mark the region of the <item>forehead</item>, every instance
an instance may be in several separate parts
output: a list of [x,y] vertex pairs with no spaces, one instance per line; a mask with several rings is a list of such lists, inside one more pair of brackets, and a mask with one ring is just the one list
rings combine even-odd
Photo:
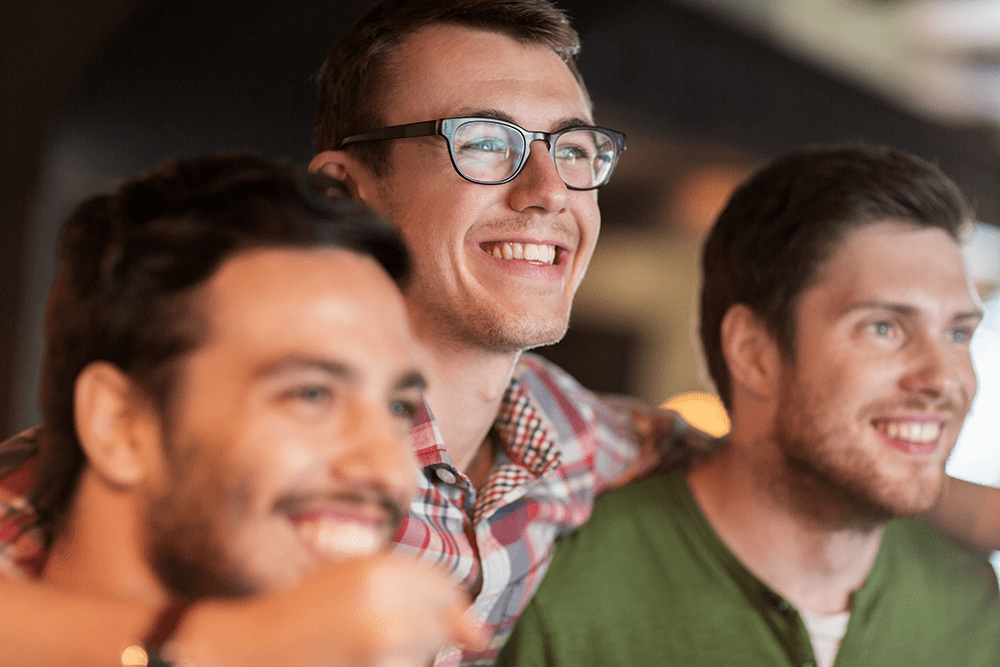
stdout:
[[831,257],[820,269],[818,282],[810,291],[823,293],[834,305],[845,308],[865,301],[893,303],[946,316],[977,309],[979,304],[956,243],[943,229],[918,227],[910,223],[893,220],[886,220],[849,230]]
[[532,130],[551,130],[567,119],[577,119],[592,122],[589,100],[567,66],[549,46],[534,44],[523,44],[498,33],[444,24],[421,28],[405,39],[390,60],[390,85],[383,111],[387,124],[392,125],[495,110]]
[[345,250],[329,248],[303,249],[269,249],[246,250],[228,259],[206,284],[203,301],[207,313],[208,331],[205,348],[227,351],[226,356],[241,358],[248,364],[263,362],[268,356],[303,355],[343,360],[363,364],[376,360],[393,367],[410,363],[410,336],[402,299],[394,283],[375,260]]

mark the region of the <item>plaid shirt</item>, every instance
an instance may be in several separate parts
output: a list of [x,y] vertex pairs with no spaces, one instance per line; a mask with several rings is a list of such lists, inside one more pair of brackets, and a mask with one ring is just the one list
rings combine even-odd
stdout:
[[[492,643],[485,652],[463,654],[455,648],[443,648],[435,662],[435,666],[491,665],[546,571],[556,539],[580,527],[590,516],[595,495],[653,466],[666,455],[701,450],[708,442],[672,413],[652,411],[626,399],[596,396],[551,363],[526,353],[518,363],[494,424],[497,440],[495,465],[479,492],[465,475],[452,465],[436,423],[425,403],[412,432],[416,454],[423,468],[420,494],[415,498],[396,538],[396,551],[442,567],[475,597],[471,610],[493,633]],[[0,571],[14,568],[30,576],[37,573],[42,554],[37,535],[30,527],[33,513],[23,498],[30,482],[30,460],[22,465],[35,430],[0,445],[0,475],[17,468],[0,483]],[[666,438],[653,437],[668,425]],[[652,427],[657,418],[660,430]]]

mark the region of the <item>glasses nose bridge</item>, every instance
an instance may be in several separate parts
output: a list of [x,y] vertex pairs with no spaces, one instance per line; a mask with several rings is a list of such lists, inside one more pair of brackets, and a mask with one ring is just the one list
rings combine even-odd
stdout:
[[515,176],[519,174],[526,164],[530,156],[532,148],[532,144],[536,141],[543,141],[546,145],[546,152],[550,155],[557,173],[559,173],[558,164],[555,159],[554,146],[557,135],[550,133],[538,131],[530,131],[519,128],[522,132],[525,140],[525,151],[521,163],[518,168]]
[[552,133],[542,132],[535,132],[524,130],[522,130],[525,137],[526,147],[526,153],[530,152],[532,144],[536,141],[544,141],[547,145],[547,150],[551,151],[553,144],[554,135]]

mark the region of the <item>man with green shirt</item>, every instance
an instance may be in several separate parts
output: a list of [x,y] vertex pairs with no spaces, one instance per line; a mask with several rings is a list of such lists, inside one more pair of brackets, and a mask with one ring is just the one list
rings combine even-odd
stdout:
[[559,544],[548,574],[522,618],[499,664],[538,665],[810,665],[1000,665],[1000,607],[996,578],[986,558],[962,551],[911,518],[932,509],[945,489],[944,468],[977,387],[968,344],[983,311],[962,264],[957,243],[971,216],[957,187],[932,165],[894,150],[856,147],[812,150],[777,159],[738,188],[707,239],[703,257],[700,332],[710,373],[733,420],[728,445],[709,459],[655,476],[602,497],[585,529]]

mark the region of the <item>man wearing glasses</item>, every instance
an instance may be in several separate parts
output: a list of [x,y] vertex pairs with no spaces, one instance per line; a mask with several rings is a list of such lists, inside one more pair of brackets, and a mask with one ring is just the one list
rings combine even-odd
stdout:
[[[472,615],[493,633],[493,643],[479,654],[448,647],[436,656],[438,665],[490,664],[545,572],[554,540],[586,522],[596,494],[659,458],[657,451],[684,441],[685,425],[667,414],[602,401],[554,366],[522,351],[563,337],[573,297],[593,252],[600,226],[596,189],[607,182],[625,145],[623,134],[593,126],[590,101],[573,61],[580,43],[564,14],[544,0],[383,3],[372,9],[334,48],[320,76],[316,156],[310,167],[345,183],[350,192],[397,226],[413,252],[414,274],[404,294],[429,389],[411,434],[422,469],[420,492],[396,537],[397,551],[440,566],[473,596]],[[241,605],[194,606],[178,629],[180,638],[199,637],[199,653],[216,665],[231,664],[225,632],[241,632],[240,643],[252,642],[245,619],[260,619],[266,600],[247,610]],[[342,615],[336,590],[314,583],[318,607],[284,604],[271,612],[292,632],[296,613],[336,618],[336,632],[373,635],[372,645],[393,635],[392,628],[367,627],[363,617]],[[92,626],[109,630],[71,639],[94,649],[73,656],[76,665],[98,664],[96,647],[132,641],[114,624],[115,611],[74,599],[72,608]],[[49,614],[37,625],[21,624],[26,636],[0,638],[34,647],[32,664],[59,662],[60,620]],[[337,654],[339,643],[303,633],[300,642],[330,644],[330,664],[348,664],[358,656]],[[21,590],[4,591],[9,607],[24,609]],[[60,608],[34,591],[35,599]]]
[[[624,134],[594,125],[590,99],[573,62],[579,41],[562,14],[546,2],[526,0],[512,3],[468,2],[435,11],[414,4],[382,15],[372,10],[384,31],[404,30],[387,54],[365,38],[365,20],[333,50],[320,77],[316,156],[310,167],[346,183],[351,192],[399,228],[415,257],[415,278],[404,293],[430,385],[425,399],[432,413],[413,432],[418,457],[424,467],[424,488],[399,536],[397,550],[440,563],[474,596],[473,611],[495,635],[488,651],[461,657],[468,664],[489,664],[543,576],[554,540],[580,526],[589,515],[594,496],[623,477],[646,444],[645,461],[653,460],[654,438],[638,433],[629,410],[616,411],[542,359],[521,352],[560,339],[567,328],[572,299],[594,251],[600,223],[596,189],[607,182],[625,146]],[[443,651],[438,664],[456,663],[459,656]],[[661,432],[673,426],[664,416]],[[366,103],[367,89],[378,90]]]

